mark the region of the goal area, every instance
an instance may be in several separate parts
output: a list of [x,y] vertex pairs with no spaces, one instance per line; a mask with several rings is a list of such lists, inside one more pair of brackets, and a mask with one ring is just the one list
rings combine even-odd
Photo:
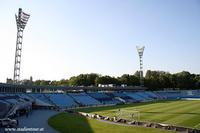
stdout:
[[123,119],[132,120],[139,121],[140,119],[140,112],[137,110],[132,110],[118,109],[116,112],[116,117],[119,119]]

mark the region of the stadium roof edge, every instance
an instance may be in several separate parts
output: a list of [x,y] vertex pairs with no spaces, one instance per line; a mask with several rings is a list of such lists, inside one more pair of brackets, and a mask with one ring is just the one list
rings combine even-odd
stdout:
[[112,91],[128,90],[133,90],[137,91],[140,90],[144,90],[148,89],[145,87],[135,86],[119,87],[84,87],[76,86],[78,87],[73,86],[75,87],[67,86],[42,86],[30,85],[10,84],[4,83],[0,83],[0,92],[2,92],[1,89],[14,89],[12,90],[17,89],[23,89],[24,91],[28,89],[34,89],[49,90],[49,91],[54,90],[59,90],[68,91],[77,90],[77,91],[79,90],[90,91],[94,90],[95,91],[107,90],[111,91],[114,90]]

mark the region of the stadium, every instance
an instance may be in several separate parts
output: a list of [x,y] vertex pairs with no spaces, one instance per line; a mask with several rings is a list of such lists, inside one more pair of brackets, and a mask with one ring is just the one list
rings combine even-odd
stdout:
[[[31,15],[20,8],[15,16],[17,31],[17,36],[15,53],[14,72],[13,78],[6,78],[6,82],[0,82],[0,133],[16,133],[14,132],[36,133],[40,132],[47,133],[125,133],[200,133],[200,83],[199,64],[198,60],[199,54],[198,46],[199,32],[195,26],[199,24],[197,18],[196,10],[199,10],[194,1],[184,3],[180,14],[178,8],[181,3],[173,2],[166,3],[167,9],[163,8],[165,4],[153,0],[155,5],[150,2],[128,1],[108,1],[87,1],[71,2],[67,1],[53,2],[48,1],[50,6],[47,6],[46,2],[26,4],[33,12]],[[6,63],[11,61],[6,55],[6,53],[12,53],[3,48],[4,42],[10,42],[10,38],[12,32],[8,30],[7,37],[2,37],[2,43],[0,43],[0,57],[3,63],[0,66],[0,78],[5,79],[5,75],[8,77],[10,72]],[[10,26],[6,18],[9,15],[5,15],[10,9],[11,2],[5,3],[9,5],[6,11],[0,8],[0,15],[6,26]],[[23,39],[25,27],[29,22],[29,18],[33,13],[34,19],[30,23],[33,32],[27,32],[28,37]],[[22,58],[22,40],[31,45],[25,45],[25,54],[27,58]],[[148,63],[143,71],[143,57],[144,49],[147,54],[145,60]],[[185,23],[179,23],[173,22],[185,13],[187,17],[181,17]],[[0,29],[6,33],[7,30],[2,23]],[[187,42],[191,42],[192,47],[188,46],[181,46]],[[130,57],[133,47],[135,50],[134,58]],[[185,31],[183,30],[188,23],[192,26]],[[136,45],[139,39],[145,46]],[[185,7],[189,7],[190,11],[184,13]],[[134,39],[130,41],[130,34],[134,35]],[[151,45],[142,40],[150,40]],[[21,66],[22,59],[26,62]],[[18,8],[18,2],[13,5]],[[70,73],[68,76],[61,73]],[[171,8],[170,4],[177,8]],[[168,43],[172,43],[168,49]],[[30,79],[24,78],[28,75]],[[137,64],[134,60],[137,57]],[[128,63],[132,60],[133,64]],[[132,70],[136,71],[133,75]],[[94,74],[92,71],[98,71]],[[5,35],[0,32],[1,36]],[[29,36],[34,36],[34,39]]]
[[[50,117],[48,120],[49,125],[56,129],[57,131],[65,133],[66,132],[87,132],[108,132],[110,131],[121,132],[185,132],[198,133],[200,128],[200,117],[199,113],[200,99],[200,90],[176,90],[154,91],[145,91],[143,87],[111,88],[74,87],[68,88],[64,87],[30,86],[2,84],[0,86],[1,93],[0,97],[1,109],[1,118],[7,117],[8,118],[14,118],[22,116],[35,110],[53,110],[57,112],[56,115]],[[35,90],[35,93],[23,93],[27,90]],[[66,90],[64,93],[55,93],[59,90],[61,91]],[[48,89],[49,92],[43,92]],[[15,89],[15,92],[10,91]]]

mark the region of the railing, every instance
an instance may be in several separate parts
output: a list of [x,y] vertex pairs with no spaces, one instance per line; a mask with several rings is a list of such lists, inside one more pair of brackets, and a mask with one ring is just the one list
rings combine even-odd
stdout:
[[5,116],[6,118],[16,113],[15,110],[16,112],[16,108],[17,106],[18,105],[14,104]]

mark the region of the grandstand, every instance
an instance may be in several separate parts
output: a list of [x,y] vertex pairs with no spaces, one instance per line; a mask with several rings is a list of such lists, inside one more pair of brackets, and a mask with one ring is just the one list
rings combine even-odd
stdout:
[[0,117],[3,117],[16,114],[18,109],[19,110],[24,109],[31,108],[31,106],[45,107],[66,108],[72,108],[88,106],[114,105],[121,104],[152,101],[155,100],[168,99],[170,100],[186,98],[200,98],[200,91],[198,90],[186,90],[178,91],[180,90],[158,91],[134,91],[136,90],[130,91],[124,91],[120,90],[122,91],[96,91],[90,92],[78,91],[66,93],[11,93],[0,93],[0,106],[1,110]]

